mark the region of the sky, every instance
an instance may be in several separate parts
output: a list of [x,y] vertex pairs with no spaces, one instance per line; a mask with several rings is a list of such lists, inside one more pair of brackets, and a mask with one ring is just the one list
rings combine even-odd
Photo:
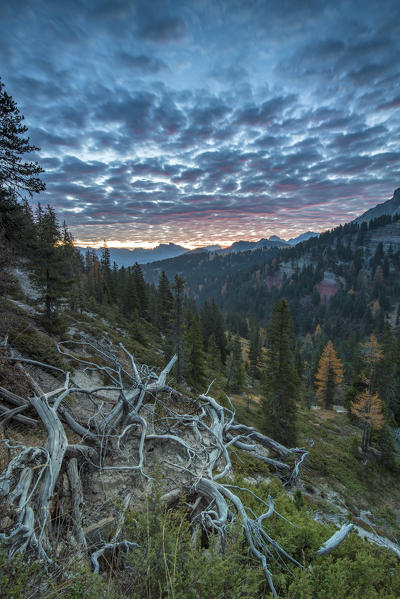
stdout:
[[0,0],[0,77],[25,117],[31,141],[41,150],[34,156],[45,170],[46,191],[37,199],[54,206],[61,221],[65,219],[78,244],[89,245],[106,239],[110,246],[145,247],[171,242],[191,247],[218,243],[224,246],[241,239],[255,240],[275,234],[287,239],[308,230],[319,232],[348,221],[391,196],[400,183],[400,0],[111,0]]

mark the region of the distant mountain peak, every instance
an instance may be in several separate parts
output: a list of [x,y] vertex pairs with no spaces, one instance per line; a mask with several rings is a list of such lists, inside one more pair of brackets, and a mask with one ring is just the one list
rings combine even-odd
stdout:
[[364,222],[368,222],[374,219],[384,215],[394,215],[400,212],[400,187],[394,190],[392,198],[382,203],[378,204],[374,207],[370,209],[365,212],[360,216],[353,221],[355,223],[360,224]]
[[271,235],[268,240],[271,241],[280,242],[286,244],[287,242],[283,239],[276,235]]
[[[115,262],[119,266],[123,266],[127,267],[132,266],[136,262],[143,264],[173,258],[188,252],[188,248],[171,243],[162,243],[151,249],[139,247],[135,248],[116,248],[110,247],[110,252],[111,262]],[[100,257],[102,249],[100,248],[93,251]],[[87,248],[77,248],[84,254]]]
[[308,232],[303,233],[298,236],[294,238],[289,239],[287,243],[291,245],[296,245],[299,243],[306,241],[311,238],[314,237],[319,237],[319,233],[317,233],[310,231],[306,231]]

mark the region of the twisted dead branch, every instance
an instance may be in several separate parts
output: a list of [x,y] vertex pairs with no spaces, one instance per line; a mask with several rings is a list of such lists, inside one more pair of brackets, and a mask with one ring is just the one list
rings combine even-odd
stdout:
[[[297,480],[307,452],[301,448],[288,448],[252,428],[236,422],[234,406],[223,407],[207,392],[194,399],[185,396],[168,385],[167,378],[176,360],[175,355],[159,375],[146,366],[137,364],[132,354],[121,344],[118,352],[83,341],[60,343],[58,349],[65,360],[82,371],[100,374],[106,383],[84,387],[75,383],[71,374],[56,369],[57,376],[63,375],[63,384],[45,392],[35,380],[34,371],[39,363],[15,355],[11,349],[7,358],[15,361],[35,392],[29,398],[20,398],[1,388],[1,397],[13,405],[36,414],[47,430],[47,439],[42,447],[26,447],[7,438],[1,442],[17,453],[0,476],[0,501],[15,518],[12,528],[0,538],[8,546],[10,556],[32,548],[46,561],[54,560],[60,535],[53,529],[60,524],[55,516],[55,512],[64,514],[64,526],[70,529],[75,543],[83,554],[89,554],[95,571],[100,569],[99,559],[106,551],[124,548],[126,552],[138,546],[134,543],[120,538],[131,497],[129,493],[119,514],[117,528],[108,543],[102,538],[93,545],[85,535],[84,519],[87,514],[85,494],[89,493],[81,477],[81,469],[86,469],[101,482],[107,473],[127,472],[147,482],[153,477],[149,457],[153,448],[161,444],[165,456],[162,462],[173,474],[183,492],[196,498],[191,508],[192,527],[201,527],[209,534],[218,534],[223,548],[233,523],[240,522],[251,552],[262,566],[273,596],[277,596],[269,566],[278,556],[302,568],[299,563],[267,533],[263,523],[277,513],[271,497],[267,503],[247,489],[263,507],[263,513],[258,517],[244,504],[237,492],[244,490],[229,484],[226,479],[232,469],[229,449],[236,447],[273,467],[288,485]],[[329,552],[347,533],[347,528],[343,534],[328,540],[320,554]],[[176,499],[180,490],[174,487],[163,496],[166,502]],[[22,417],[11,408],[5,411],[5,417]],[[89,409],[84,417],[81,410],[74,412],[85,401]],[[72,432],[81,439],[77,444],[67,441]],[[69,493],[60,493],[66,475]],[[68,545],[68,535],[64,534],[64,544]],[[271,450],[276,457],[268,456]]]

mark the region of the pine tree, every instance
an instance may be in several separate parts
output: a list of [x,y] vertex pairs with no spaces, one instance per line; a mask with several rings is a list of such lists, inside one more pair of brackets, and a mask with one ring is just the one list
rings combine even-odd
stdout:
[[84,302],[82,283],[82,277],[84,269],[82,256],[79,251],[75,249],[73,236],[68,229],[66,222],[64,220],[61,230],[62,241],[60,246],[60,250],[62,254],[62,260],[64,264],[64,278],[66,283],[68,283],[68,290],[67,294],[71,308],[71,310],[81,310],[83,306]]
[[23,154],[39,150],[40,149],[30,144],[29,137],[24,137],[27,131],[27,127],[23,123],[24,118],[20,113],[15,102],[11,96],[6,93],[4,86],[0,78],[0,190],[9,192],[11,196],[18,196],[23,197],[26,191],[31,197],[33,192],[37,193],[45,189],[45,185],[36,175],[40,174],[44,170],[35,162],[23,162]]
[[378,362],[376,366],[376,389],[385,403],[385,409],[388,420],[395,426],[400,425],[400,358],[399,343],[400,339],[392,333],[390,327],[386,324],[381,340],[381,345],[382,357]]
[[278,441],[291,446],[296,444],[296,401],[299,395],[300,380],[295,368],[293,352],[294,341],[293,324],[291,319],[288,304],[284,298],[274,306],[267,331],[268,353],[266,367],[266,375],[264,385],[264,397],[265,429]]
[[33,237],[33,215],[29,205],[25,204],[20,204],[12,193],[0,188],[0,232],[9,249],[16,251],[19,255],[24,254],[28,240]]
[[330,340],[325,347],[320,358],[318,371],[316,375],[316,385],[317,389],[316,394],[318,401],[327,408],[332,408],[338,388],[343,379],[343,365],[340,359],[338,358],[332,342]]
[[168,279],[164,271],[163,270],[159,278],[157,293],[157,326],[163,334],[167,334],[170,330],[173,317],[173,304],[174,302]]
[[203,305],[200,313],[203,336],[204,349],[208,352],[208,346],[211,335],[214,335],[216,344],[219,349],[221,361],[225,366],[227,354],[227,342],[225,332],[224,318],[214,299],[210,303],[206,301]]
[[28,246],[33,236],[33,216],[30,210],[28,212],[16,199],[12,193],[0,188],[0,290],[0,295],[4,294],[12,288],[15,282],[12,278],[10,270],[14,263],[17,256],[29,256],[31,253],[26,251]]
[[219,309],[214,299],[212,299],[211,304],[211,310],[213,325],[213,332],[215,336],[216,344],[220,351],[221,361],[224,366],[226,362],[227,352],[227,341],[225,333],[225,327],[224,318],[222,313]]
[[136,262],[133,267],[131,275],[133,280],[133,287],[134,287],[137,300],[137,309],[141,317],[146,318],[148,315],[148,300],[146,286],[143,275],[140,265]]
[[221,369],[221,356],[220,351],[216,343],[215,335],[216,334],[212,333],[208,340],[207,357],[207,361],[211,369],[218,371]]
[[190,318],[188,324],[185,337],[185,374],[187,379],[195,385],[200,384],[203,380],[205,373],[205,358],[203,348],[202,337],[199,317],[196,311]]
[[260,333],[258,328],[253,328],[250,338],[249,352],[250,372],[251,375],[256,378],[259,378],[260,374],[260,371],[261,347]]
[[102,277],[103,289],[102,293],[103,297],[103,301],[106,303],[112,303],[115,299],[115,290],[113,284],[111,266],[110,252],[105,239],[101,251],[101,256],[100,261],[102,273]]
[[175,275],[174,284],[173,288],[175,292],[175,338],[177,359],[176,368],[176,377],[178,383],[182,382],[183,376],[183,291],[185,283],[184,279],[177,275]]
[[85,258],[86,286],[86,293],[89,298],[94,298],[98,304],[103,304],[103,288],[104,290],[102,272],[100,262],[94,250],[89,249],[86,251]]
[[53,207],[48,206],[43,210],[39,203],[37,210],[35,222],[35,243],[34,258],[32,262],[33,272],[33,280],[40,293],[40,300],[44,305],[45,309],[44,313],[47,326],[53,330],[57,320],[57,308],[61,299],[67,297],[70,289],[70,284],[68,256],[70,240],[59,226]]
[[235,335],[232,346],[232,353],[230,367],[227,384],[227,388],[234,392],[239,393],[243,390],[245,384],[246,378],[242,354],[242,348],[241,341],[239,335]]

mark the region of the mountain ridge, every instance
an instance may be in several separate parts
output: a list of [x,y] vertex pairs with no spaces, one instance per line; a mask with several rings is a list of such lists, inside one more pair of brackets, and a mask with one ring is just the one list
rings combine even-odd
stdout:
[[369,223],[372,219],[377,218],[384,215],[390,215],[392,216],[400,212],[400,187],[394,190],[392,198],[384,202],[378,204],[374,207],[368,210],[358,217],[351,222],[359,224],[365,222]]
[[[320,234],[308,231],[296,237],[292,238],[287,241],[275,235],[255,241],[240,240],[225,248],[218,245],[203,246],[192,250],[171,242],[167,244],[162,243],[155,247],[149,249],[140,247],[134,248],[121,248],[109,247],[111,262],[115,262],[120,267],[122,266],[127,267],[132,266],[136,262],[140,264],[147,264],[175,258],[184,254],[215,253],[223,255],[226,254],[250,251],[261,249],[267,249],[292,246],[319,235]],[[77,246],[77,249],[84,255],[88,249],[92,249],[99,258],[103,248],[90,248]]]

